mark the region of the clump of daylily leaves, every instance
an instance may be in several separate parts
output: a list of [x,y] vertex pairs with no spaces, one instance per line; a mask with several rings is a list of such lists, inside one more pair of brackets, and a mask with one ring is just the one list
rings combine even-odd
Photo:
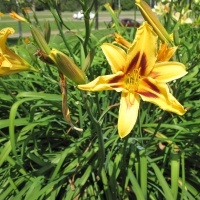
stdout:
[[[68,77],[77,84],[79,89],[94,92],[105,90],[114,90],[121,93],[118,121],[118,132],[120,137],[122,138],[128,135],[135,125],[137,119],[140,102],[140,98],[144,101],[148,101],[159,106],[161,109],[181,115],[183,115],[186,111],[176,98],[171,94],[167,83],[182,77],[187,73],[184,65],[180,62],[170,61],[177,48],[173,44],[171,37],[156,17],[149,6],[143,0],[136,0],[136,4],[140,9],[142,14],[146,21],[138,28],[134,40],[129,42],[124,39],[120,34],[116,33],[113,43],[103,43],[101,47],[110,66],[113,74],[101,76],[99,76],[89,83],[86,83],[86,76],[82,70],[65,54],[55,49],[50,49],[44,38],[35,27],[30,26],[34,37],[40,49],[36,54],[40,57],[41,60],[49,64],[56,66],[59,72],[61,83],[65,81],[64,76]],[[5,39],[8,34],[4,29],[4,39],[1,39],[1,46],[4,45],[0,52],[1,58],[8,59],[9,60],[7,56],[3,57],[2,56],[11,54],[5,46]],[[16,61],[21,62],[21,72],[22,70],[33,69],[18,57],[16,57]],[[69,109],[63,106],[63,114],[66,120],[72,124],[69,117]],[[6,62],[4,61],[3,66],[1,63],[1,69],[5,66]],[[62,99],[66,99],[66,94],[64,94]],[[15,66],[11,59],[10,64]],[[23,63],[27,68],[23,69]],[[15,20],[17,17],[15,13]],[[22,21],[20,17],[17,18]],[[6,29],[10,31],[12,29]],[[8,75],[8,73],[3,75]]]

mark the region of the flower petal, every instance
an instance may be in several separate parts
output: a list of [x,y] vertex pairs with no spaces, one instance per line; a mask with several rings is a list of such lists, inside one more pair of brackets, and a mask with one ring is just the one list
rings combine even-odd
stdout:
[[111,90],[116,90],[117,92],[121,92],[123,89],[123,72],[120,71],[116,74],[101,76],[97,77],[96,79],[87,84],[82,85],[78,85],[78,88],[83,90],[90,91],[94,91]]
[[118,122],[118,131],[121,138],[123,138],[130,133],[130,132],[133,128],[136,122],[138,114],[138,110],[140,101],[139,95],[132,93],[126,93],[122,92],[120,103],[119,115]]
[[187,72],[184,65],[182,63],[176,62],[162,62],[160,63],[156,63],[154,67],[149,76],[152,78],[157,80],[161,82],[169,82],[176,79],[180,78],[187,74]]
[[120,45],[125,48],[130,48],[132,44],[129,42],[119,34],[118,33],[114,33],[115,39],[116,42]]
[[6,42],[9,35],[14,33],[15,32],[13,28],[5,28],[1,30],[0,31],[0,53],[3,54],[5,53]]
[[153,103],[157,105],[162,109],[168,111],[173,112],[180,115],[183,115],[186,111],[183,107],[169,91],[169,90],[168,86],[164,83],[159,82],[149,77],[150,78],[145,78],[141,80],[140,84],[136,93],[138,93],[144,101],[147,101]]
[[158,51],[157,61],[155,62],[161,62],[170,60],[171,58],[174,54],[178,47],[174,46],[175,47],[168,47],[168,45],[165,41],[165,43],[161,43],[160,45],[160,49]]
[[124,71],[125,64],[126,54],[124,50],[112,44],[106,43],[104,43],[101,47],[111,67],[111,69],[113,73],[117,73],[119,71]]
[[140,74],[141,76],[145,76],[149,74],[149,73],[152,69],[156,61],[157,53],[156,44],[157,40],[157,36],[150,25],[146,22],[145,21],[141,27],[137,29],[136,36],[134,41],[128,52],[127,57],[127,62],[126,66],[125,73],[130,73],[135,69],[140,69]]

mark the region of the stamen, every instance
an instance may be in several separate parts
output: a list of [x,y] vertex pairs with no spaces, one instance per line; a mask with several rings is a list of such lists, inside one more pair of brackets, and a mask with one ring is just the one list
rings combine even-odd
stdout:
[[141,77],[139,73],[140,71],[140,67],[139,69],[135,69],[130,73],[127,74],[126,81],[125,80],[126,85],[126,89],[130,91],[131,92],[135,91],[136,90],[137,90],[139,82],[139,80]]

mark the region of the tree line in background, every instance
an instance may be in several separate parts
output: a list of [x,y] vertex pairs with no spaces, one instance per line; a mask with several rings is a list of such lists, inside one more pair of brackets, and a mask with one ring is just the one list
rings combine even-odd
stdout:
[[[129,10],[133,9],[134,5],[134,1],[132,0],[97,0],[98,2],[98,6],[102,6],[102,10],[105,8],[101,5],[103,5],[106,3],[110,3],[114,9],[118,9],[120,6],[122,9],[123,10]],[[76,0],[60,0],[56,1],[60,4],[61,11],[76,11],[81,9],[81,7],[78,1]],[[18,1],[16,0],[3,0],[3,2],[1,2],[0,12],[7,13],[11,12],[12,10],[16,11],[17,9],[17,5]],[[46,9],[44,3],[42,3],[42,0],[26,0],[19,4],[23,4],[24,7],[31,7],[35,10],[37,11],[41,11]],[[145,2],[150,3],[154,3],[154,0],[148,0]]]

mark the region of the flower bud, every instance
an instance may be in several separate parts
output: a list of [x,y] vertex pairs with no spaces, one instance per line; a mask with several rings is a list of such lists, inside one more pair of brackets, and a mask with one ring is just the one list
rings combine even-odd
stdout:
[[50,39],[51,29],[50,24],[48,20],[47,19],[44,23],[43,28],[43,34],[45,39],[48,44]]
[[73,81],[78,84],[82,84],[86,83],[86,77],[84,72],[79,68],[76,65],[68,56],[61,52],[55,49],[52,49],[49,56],[54,62],[60,71],[67,77]]
[[37,48],[32,44],[30,43],[26,45],[26,49],[29,55],[33,61],[36,61],[37,59],[35,55],[33,55],[37,52]]
[[40,31],[35,27],[31,25],[30,26],[32,34],[33,37],[35,41],[39,47],[42,51],[49,55],[51,50],[50,49],[48,45]]
[[180,43],[180,40],[178,30],[175,30],[173,36],[174,42],[177,47]]
[[141,0],[136,0],[135,3],[140,9],[141,12],[145,20],[152,26],[154,30],[162,41],[166,41],[167,42],[172,43],[172,41],[170,37],[170,36],[166,30],[160,22],[147,3]]
[[17,14],[17,13],[13,11],[9,14],[10,16],[10,17],[16,20],[20,20],[19,21],[28,23],[28,21],[24,18]]
[[181,60],[183,64],[187,64],[188,58],[188,54],[186,52],[182,55],[182,59]]

